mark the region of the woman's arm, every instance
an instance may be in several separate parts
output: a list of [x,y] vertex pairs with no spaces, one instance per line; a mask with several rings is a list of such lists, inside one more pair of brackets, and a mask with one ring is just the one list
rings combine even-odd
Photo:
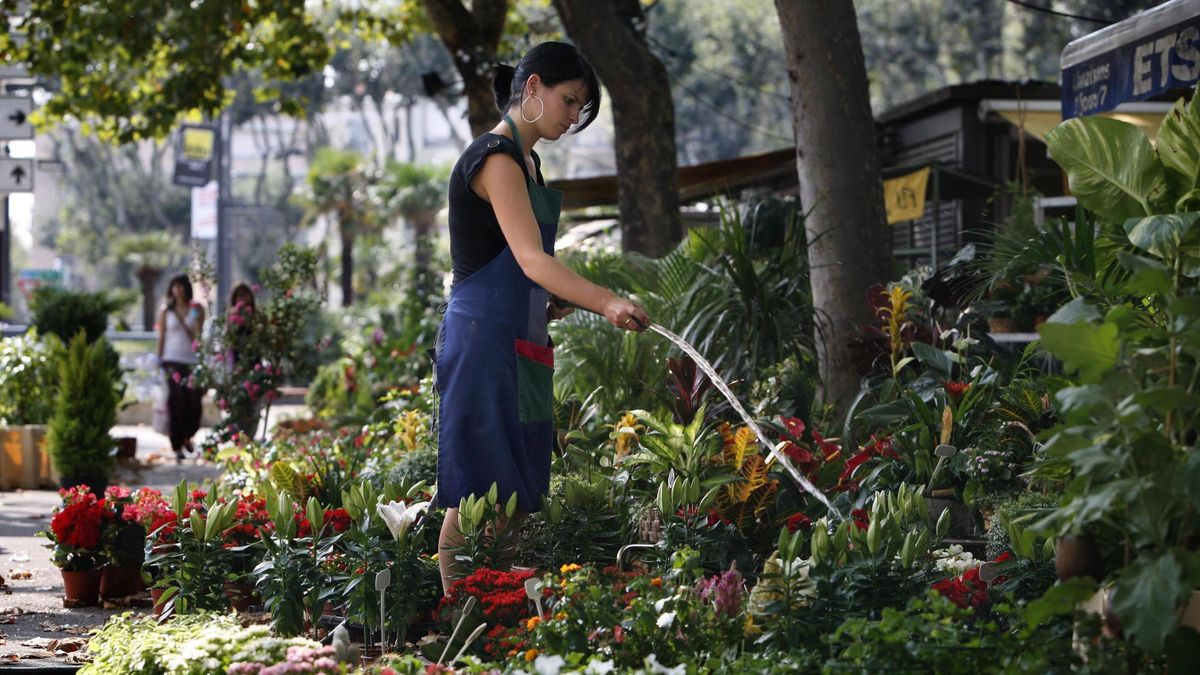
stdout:
[[642,329],[649,325],[650,319],[644,310],[629,300],[583,278],[543,251],[541,234],[529,200],[524,175],[518,166],[508,157],[495,154],[488,157],[472,185],[482,197],[490,202],[509,247],[525,275],[550,293],[577,305],[603,315],[616,327],[624,329]]

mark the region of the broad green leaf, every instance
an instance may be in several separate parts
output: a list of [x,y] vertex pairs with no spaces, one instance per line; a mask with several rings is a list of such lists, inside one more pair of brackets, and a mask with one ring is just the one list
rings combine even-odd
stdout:
[[1052,616],[1067,615],[1073,615],[1077,604],[1089,598],[1095,593],[1097,588],[1096,581],[1086,576],[1069,579],[1058,583],[1050,588],[1042,597],[1030,602],[1026,608],[1025,617],[1031,629],[1039,626]]
[[944,351],[938,348],[923,342],[915,341],[911,344],[913,352],[918,360],[936,371],[944,377],[950,377],[952,369],[952,362],[950,356]]
[[1101,117],[1082,117],[1068,120],[1046,134],[1046,141],[1051,156],[1067,173],[1071,192],[1083,206],[1109,222],[1122,223],[1131,218],[1148,216],[1155,213],[1155,204],[1163,199],[1167,191],[1166,173],[1144,132],[1128,123]]
[[1200,186],[1200,156],[1196,153],[1200,145],[1200,106],[1194,96],[1189,105],[1182,98],[1177,101],[1164,119],[1157,133],[1157,150],[1173,192],[1177,198]]
[[1176,629],[1176,607],[1192,590],[1189,584],[1185,583],[1182,566],[1170,552],[1150,560],[1140,559],[1127,566],[1117,584],[1112,600],[1113,608],[1121,619],[1125,632],[1131,636],[1137,644],[1151,653],[1161,653],[1167,636]]
[[1046,323],[1056,323],[1071,324],[1083,321],[1092,321],[1100,319],[1100,314],[1094,306],[1088,303],[1081,296],[1062,306],[1047,319]]
[[1200,213],[1193,212],[1180,214],[1158,215],[1148,217],[1128,219],[1124,224],[1124,229],[1132,243],[1139,248],[1171,261],[1178,253],[1180,244],[1184,237],[1200,217]]
[[1133,394],[1133,399],[1141,406],[1155,410],[1162,413],[1179,408],[1194,408],[1200,402],[1200,398],[1179,386],[1165,386],[1148,389]]
[[1116,364],[1119,350],[1119,337],[1117,327],[1109,322],[1098,325],[1085,322],[1065,324],[1048,321],[1040,325],[1038,329],[1044,347],[1062,361],[1067,372],[1078,371],[1082,380],[1090,384],[1099,383],[1103,375]]
[[1107,402],[1103,388],[1093,385],[1085,385],[1076,387],[1066,387],[1056,392],[1056,398],[1059,403],[1059,412],[1065,415],[1076,412],[1085,414],[1089,411],[1105,406]]
[[1162,263],[1154,259],[1121,251],[1118,255],[1118,260],[1122,267],[1130,271],[1131,276],[1125,284],[1129,291],[1145,296],[1169,294],[1172,288],[1172,275],[1170,270]]

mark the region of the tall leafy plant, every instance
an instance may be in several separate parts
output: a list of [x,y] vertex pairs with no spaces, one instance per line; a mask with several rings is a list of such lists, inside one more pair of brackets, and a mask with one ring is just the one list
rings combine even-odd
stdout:
[[91,343],[81,330],[71,341],[58,366],[58,389],[48,431],[48,449],[56,468],[63,478],[86,478],[106,483],[113,464],[113,442],[109,432],[115,422],[120,395],[113,371],[108,362],[108,344],[102,337]]
[[1191,103],[1177,102],[1162,124],[1156,149],[1136,127],[1100,117],[1068,120],[1046,136],[1051,155],[1065,169],[1079,203],[1103,220],[1119,225],[1128,241],[1115,259],[1125,274],[1112,293],[1080,296],[1053,315],[1039,330],[1043,344],[1078,379],[1055,394],[1063,422],[1050,433],[1041,474],[1069,476],[1062,505],[1041,523],[1061,533],[1091,532],[1118,544],[1108,552],[1113,607],[1130,639],[1152,656],[1187,638],[1177,627],[1177,610],[1200,585],[1200,554],[1195,543],[1200,533],[1200,454],[1196,451],[1194,430],[1200,415],[1200,250],[1200,156],[1200,107],[1194,97]]

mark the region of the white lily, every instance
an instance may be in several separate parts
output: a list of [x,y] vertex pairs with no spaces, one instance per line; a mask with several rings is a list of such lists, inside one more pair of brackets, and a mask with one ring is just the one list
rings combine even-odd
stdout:
[[396,541],[403,541],[407,532],[421,514],[429,508],[430,502],[415,502],[408,506],[402,501],[393,501],[387,504],[381,503],[377,505],[377,513],[384,521]]

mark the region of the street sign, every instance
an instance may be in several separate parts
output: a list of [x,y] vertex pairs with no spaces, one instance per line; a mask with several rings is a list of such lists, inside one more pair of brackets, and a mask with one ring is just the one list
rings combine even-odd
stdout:
[[0,193],[32,192],[34,188],[34,158],[0,158]]
[[212,164],[216,135],[215,129],[207,126],[183,125],[180,130],[179,138],[176,149],[176,158],[173,182],[180,186],[205,187],[212,178]]
[[0,139],[7,140],[32,139],[34,135],[33,127],[29,120],[29,116],[32,111],[32,98],[25,96],[0,96]]
[[1139,101],[1176,89],[1192,89],[1200,79],[1200,0],[1171,0],[1069,43],[1062,52],[1062,119],[1114,110],[1122,102]]
[[211,181],[206,186],[198,188],[191,188],[191,234],[193,239],[215,239],[217,235],[218,215],[218,185],[217,181]]

